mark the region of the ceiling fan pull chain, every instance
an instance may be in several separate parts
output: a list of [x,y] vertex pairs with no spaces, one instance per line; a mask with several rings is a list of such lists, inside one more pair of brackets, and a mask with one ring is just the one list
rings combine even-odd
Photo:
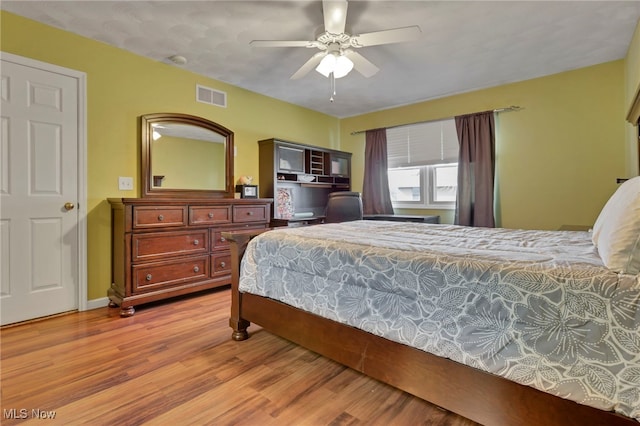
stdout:
[[336,94],[335,79],[334,74],[332,71],[330,74],[330,84],[331,88],[330,89],[331,91],[330,102],[332,102],[334,101],[334,97]]

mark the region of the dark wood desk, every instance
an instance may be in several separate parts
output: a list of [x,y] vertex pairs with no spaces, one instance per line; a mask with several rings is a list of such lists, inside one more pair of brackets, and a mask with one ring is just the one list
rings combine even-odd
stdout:
[[278,219],[280,218],[271,219],[270,226],[273,227],[284,227],[282,226],[296,227],[324,223],[325,216],[312,216],[306,217],[294,217],[287,219]]
[[402,215],[394,214],[390,215],[380,214],[375,214],[373,215],[364,215],[362,219],[369,220],[382,220],[391,221],[412,222],[433,223],[435,224],[440,223],[440,215]]

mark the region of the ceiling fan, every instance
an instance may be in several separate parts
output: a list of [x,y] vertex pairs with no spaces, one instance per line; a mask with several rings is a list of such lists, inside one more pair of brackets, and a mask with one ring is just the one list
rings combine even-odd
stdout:
[[345,77],[353,68],[365,77],[371,77],[379,71],[378,67],[354,50],[365,47],[409,41],[417,39],[421,33],[419,26],[410,26],[367,33],[356,35],[352,35],[345,32],[347,9],[348,5],[346,1],[323,0],[324,32],[313,41],[252,40],[250,46],[261,47],[296,47],[317,48],[322,51],[315,54],[292,75],[290,79],[299,79],[315,68],[318,72],[331,79]]

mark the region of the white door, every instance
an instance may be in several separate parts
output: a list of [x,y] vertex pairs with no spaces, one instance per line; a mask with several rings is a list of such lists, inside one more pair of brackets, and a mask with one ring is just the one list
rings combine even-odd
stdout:
[[1,98],[0,225],[1,256],[0,285],[0,321],[3,325],[77,309],[79,308],[79,194],[78,187],[79,95],[79,82],[77,78],[8,60],[5,54],[2,59]]

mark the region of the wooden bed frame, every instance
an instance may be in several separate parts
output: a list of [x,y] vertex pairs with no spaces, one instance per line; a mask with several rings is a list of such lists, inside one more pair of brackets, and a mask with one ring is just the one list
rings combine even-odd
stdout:
[[382,338],[355,328],[298,309],[280,302],[252,294],[239,292],[240,261],[249,242],[257,234],[224,234],[231,244],[232,268],[232,304],[229,324],[233,330],[232,339],[238,341],[246,340],[249,336],[247,330],[252,321],[266,330],[371,377],[479,423],[486,425],[577,426],[594,425],[611,426],[615,425],[640,426],[639,422],[627,417],[579,404],[459,363]]

